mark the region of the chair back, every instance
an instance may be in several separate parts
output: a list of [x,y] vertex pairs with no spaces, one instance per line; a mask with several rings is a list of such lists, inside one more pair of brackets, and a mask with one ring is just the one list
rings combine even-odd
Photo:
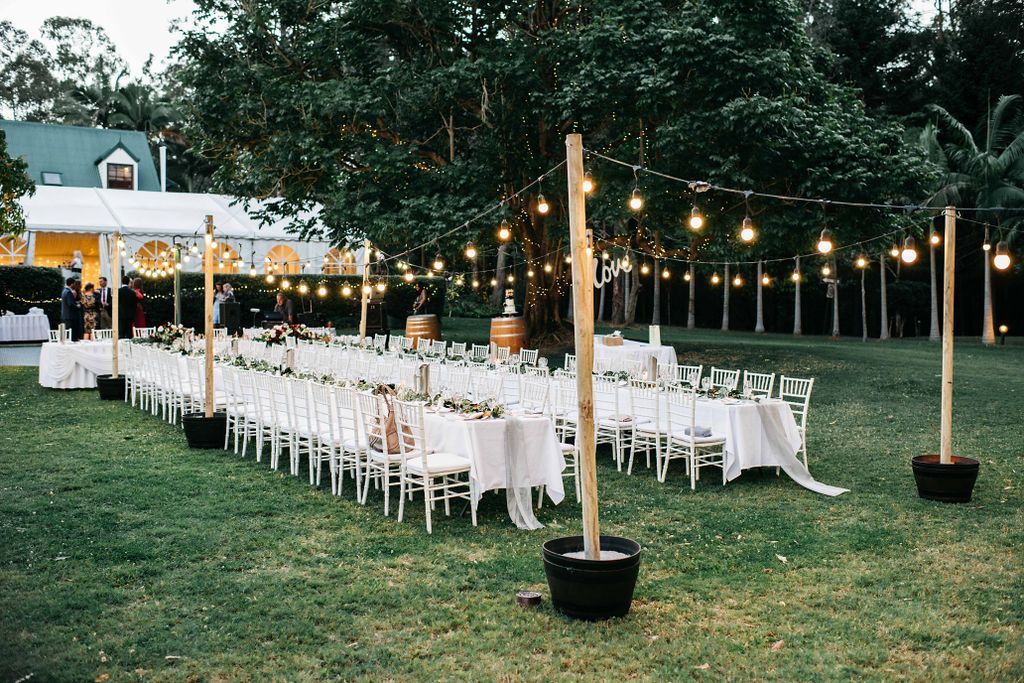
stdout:
[[510,354],[510,347],[501,347],[495,346],[494,351],[494,358],[497,363],[505,363],[509,360]]
[[740,374],[740,370],[731,370],[712,367],[711,372],[711,383],[714,388],[724,387],[730,390],[736,390],[739,384]]
[[490,355],[490,349],[489,345],[485,345],[473,344],[471,349],[470,360],[474,362],[484,362],[488,360]]
[[443,384],[446,390],[451,393],[461,396],[468,396],[470,392],[471,380],[472,375],[468,368],[458,367],[453,367],[448,370],[447,376]]
[[467,346],[466,342],[452,342],[447,353],[452,357],[465,358],[466,354]]
[[807,414],[809,409],[809,401],[813,387],[814,379],[804,379],[789,377],[782,375],[779,382],[779,398],[789,404],[801,429],[806,427]]
[[133,338],[143,338],[148,337],[155,332],[155,327],[137,327],[133,329]]
[[576,366],[577,358],[575,354],[570,354],[566,353],[564,359],[563,370],[567,373],[575,374],[576,370]]
[[634,379],[630,381],[630,393],[633,411],[637,424],[644,424],[648,429],[660,431],[663,424],[661,406],[663,393],[659,390],[657,381]]
[[424,337],[421,337],[416,339],[416,351],[423,353],[429,353],[432,345],[432,340]]
[[112,340],[113,336],[113,329],[95,329],[93,332],[93,339],[99,341]]
[[472,391],[474,400],[479,401],[485,400],[500,401],[503,393],[504,375],[496,372],[480,371],[474,373],[472,383]]
[[529,366],[536,366],[539,358],[539,349],[522,349],[519,353],[520,359],[523,364]]
[[[60,333],[59,329],[53,329],[49,331],[49,340],[52,342],[60,342]],[[71,341],[72,337],[72,331],[69,327],[64,330],[64,341],[67,342]]]
[[431,354],[443,358],[447,353],[447,342],[440,340],[435,340],[431,342],[430,352]]
[[550,386],[547,378],[531,376],[525,378],[522,382],[520,392],[519,403],[521,408],[528,413],[544,414],[548,412],[548,402],[550,390]]
[[382,453],[389,454],[387,442],[387,421],[386,404],[382,398],[367,391],[355,392],[356,400],[362,433],[368,444],[372,443],[372,448]]
[[745,393],[749,393],[753,396],[757,396],[767,398],[772,396],[775,380],[775,373],[756,373],[748,371],[744,371],[743,378],[743,388]]
[[408,402],[395,399],[393,403],[395,411],[395,421],[399,436],[399,450],[402,456],[403,464],[410,457],[421,457],[424,471],[428,471],[428,464],[429,450],[427,446],[424,405],[419,402]]
[[306,435],[314,435],[312,418],[313,412],[310,403],[310,381],[294,378],[286,378],[290,400],[288,407],[288,412],[292,429],[301,434]]

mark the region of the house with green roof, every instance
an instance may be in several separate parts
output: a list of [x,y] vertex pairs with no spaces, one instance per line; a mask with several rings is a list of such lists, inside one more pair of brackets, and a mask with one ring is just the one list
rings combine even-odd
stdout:
[[144,133],[137,131],[102,129],[8,120],[0,120],[0,127],[6,135],[9,153],[13,157],[20,157],[27,162],[29,174],[37,186],[53,186],[160,191],[160,183],[149,145]]

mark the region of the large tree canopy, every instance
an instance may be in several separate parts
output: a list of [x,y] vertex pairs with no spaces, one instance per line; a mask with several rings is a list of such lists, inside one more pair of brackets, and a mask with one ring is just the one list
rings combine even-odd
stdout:
[[[831,84],[816,67],[818,52],[806,36],[798,7],[788,0],[727,0],[719,3],[627,1],[462,3],[445,0],[392,1],[198,0],[199,29],[188,33],[179,47],[183,79],[190,95],[193,140],[221,165],[215,182],[238,194],[281,197],[274,211],[288,217],[318,202],[336,240],[365,235],[392,253],[429,240],[504,198],[564,159],[564,134],[581,131],[589,148],[682,177],[784,194],[895,202],[921,200],[929,166],[918,151],[903,144],[901,127],[869,118],[851,90]],[[648,201],[637,222],[642,231],[660,231],[663,243],[708,257],[739,259],[787,255],[805,250],[824,222],[843,242],[878,233],[898,218],[890,214],[761,202],[749,207],[737,196],[708,193],[700,198],[709,226],[696,241],[681,222],[695,199],[685,186],[641,174],[638,182]],[[556,271],[529,281],[527,316],[534,331],[556,320],[561,260],[555,253],[565,233],[564,176],[556,173],[541,188],[554,207],[546,218],[533,211],[536,189],[507,205],[490,223],[467,226],[438,247],[452,258],[465,239],[493,247],[494,223],[503,216],[511,220],[523,257],[550,261]],[[588,204],[597,233],[636,232],[624,200],[636,182],[632,170],[589,160],[601,187]],[[740,246],[733,236],[748,209],[762,230],[754,247]]]

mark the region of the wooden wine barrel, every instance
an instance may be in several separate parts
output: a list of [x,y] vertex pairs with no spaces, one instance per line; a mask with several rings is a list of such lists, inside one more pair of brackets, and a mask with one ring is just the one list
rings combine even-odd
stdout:
[[442,340],[440,323],[438,317],[433,314],[427,314],[425,315],[415,315],[407,317],[405,336],[414,340],[414,345],[419,338],[425,338],[433,340]]
[[512,354],[518,353],[527,343],[527,332],[524,317],[498,317],[491,320],[490,341],[499,347],[509,347]]

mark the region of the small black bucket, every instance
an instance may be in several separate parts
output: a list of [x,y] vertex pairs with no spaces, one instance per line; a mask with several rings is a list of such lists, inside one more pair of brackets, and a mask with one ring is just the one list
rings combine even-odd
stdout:
[[584,548],[583,536],[574,536],[548,540],[543,546],[544,566],[554,608],[569,617],[591,621],[626,615],[630,609],[640,564],[640,545],[631,539],[609,536],[600,536],[601,551],[616,551],[627,556],[620,559],[596,561],[566,557],[565,553],[581,552]]
[[97,375],[97,384],[100,400],[123,400],[125,396],[125,378],[122,374],[115,378],[107,373],[102,375]]
[[212,417],[207,418],[204,413],[186,413],[181,417],[187,441],[189,447],[199,449],[223,449],[226,430],[226,414],[222,412],[215,412]]
[[979,470],[979,461],[968,457],[952,456],[952,464],[941,464],[939,455],[929,454],[912,457],[912,468],[920,498],[945,502],[965,503],[970,501]]

